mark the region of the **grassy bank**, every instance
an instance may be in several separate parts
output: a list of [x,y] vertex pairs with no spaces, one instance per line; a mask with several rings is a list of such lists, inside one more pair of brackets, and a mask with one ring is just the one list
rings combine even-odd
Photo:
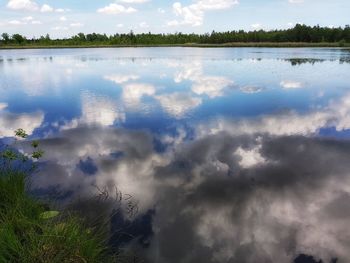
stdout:
[[89,228],[85,226],[83,220],[76,216],[66,213],[54,211],[50,211],[50,208],[29,195],[26,190],[27,184],[27,178],[24,174],[14,171],[6,171],[2,170],[0,173],[0,263],[10,262],[14,263],[27,262],[50,262],[54,263],[69,262],[117,262],[117,260],[108,253],[107,243],[102,234],[98,230]]
[[330,43],[322,42],[318,43],[296,42],[233,42],[235,43],[215,44],[198,44],[194,43],[182,44],[160,45],[111,45],[99,44],[67,45],[33,45],[29,44],[21,45],[0,45],[0,49],[44,49],[67,48],[114,48],[137,47],[188,47],[211,48],[239,47],[270,47],[281,48],[292,47],[296,48],[311,47],[330,47],[334,48],[339,47],[350,47],[350,43],[337,43],[339,42]]

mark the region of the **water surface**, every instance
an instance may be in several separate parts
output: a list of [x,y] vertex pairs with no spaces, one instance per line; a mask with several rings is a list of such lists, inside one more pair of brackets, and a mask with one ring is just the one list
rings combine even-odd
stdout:
[[[82,196],[94,195],[100,188],[112,191],[116,187],[124,194],[132,197],[138,208],[137,214],[123,220],[136,222],[131,231],[135,238],[124,245],[132,247],[148,262],[292,262],[301,252],[327,262],[336,257],[341,262],[350,261],[350,231],[348,225],[350,218],[350,81],[350,52],[343,49],[311,48],[121,48],[111,49],[4,50],[0,51],[0,136],[2,143],[9,143],[15,129],[24,128],[30,135],[29,139],[39,139],[45,155],[33,177],[33,192],[50,194],[63,202]],[[25,150],[29,147],[24,143],[20,147]]]

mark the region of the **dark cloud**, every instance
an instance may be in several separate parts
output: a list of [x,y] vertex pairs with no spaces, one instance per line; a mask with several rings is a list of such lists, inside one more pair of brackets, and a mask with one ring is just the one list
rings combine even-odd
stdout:
[[[334,256],[343,256],[345,260],[350,256],[346,250],[349,240],[349,232],[345,225],[340,225],[329,217],[323,219],[321,215],[331,214],[345,220],[349,213],[340,211],[347,208],[347,195],[334,196],[334,183],[337,191],[345,191],[341,185],[349,180],[349,172],[350,142],[331,139],[322,139],[297,136],[292,137],[246,136],[235,137],[222,133],[201,139],[181,148],[169,165],[158,170],[156,174],[160,181],[168,176],[183,179],[179,184],[164,187],[161,191],[157,208],[160,248],[161,262],[196,262],[197,256],[194,251],[209,250],[210,257],[200,262],[291,262],[294,256],[305,250],[315,251],[328,262]],[[240,168],[239,157],[234,155],[238,147],[251,148],[257,144],[261,145],[260,153],[266,161],[249,168]],[[223,170],[218,169],[217,162],[226,164],[229,169]]]
[[[153,153],[152,137],[147,133],[135,131],[128,131],[121,129],[104,128],[95,126],[96,127],[81,127],[61,132],[59,136],[47,138],[40,141],[40,147],[45,153],[40,168],[36,174],[33,183],[33,187],[38,188],[58,187],[62,190],[73,190],[79,195],[90,195],[95,192],[95,185],[101,185],[114,187],[113,174],[121,165],[130,166],[138,164],[144,164]],[[22,145],[28,153],[32,150],[29,142]],[[113,154],[119,152],[123,154],[119,158],[115,158]],[[95,176],[87,176],[87,174],[93,175]]]
[[[117,186],[122,192],[132,195],[140,207],[140,217],[152,210],[152,219],[148,220],[147,241],[147,246],[143,244],[140,249],[146,261],[168,263],[215,262],[291,262],[302,253],[313,255],[327,263],[337,257],[341,263],[349,260],[350,232],[348,228],[350,193],[349,185],[350,157],[350,142],[345,140],[315,138],[300,136],[272,136],[265,134],[238,136],[223,132],[174,145],[165,152],[158,153],[154,150],[153,139],[148,133],[109,128],[81,127],[62,132],[59,137],[42,140],[41,147],[45,150],[47,161],[33,180],[33,188],[42,188],[54,186],[83,195],[90,195],[96,185],[112,189]],[[94,173],[88,176],[79,165],[87,160],[95,165]],[[138,236],[143,222],[133,228],[133,235]]]

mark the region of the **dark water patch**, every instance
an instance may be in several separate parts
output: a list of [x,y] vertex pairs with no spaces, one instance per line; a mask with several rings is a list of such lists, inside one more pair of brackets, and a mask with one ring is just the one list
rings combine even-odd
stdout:
[[113,247],[118,248],[127,246],[131,241],[136,241],[140,246],[144,248],[148,248],[151,243],[151,239],[154,234],[152,227],[152,219],[156,211],[150,210],[144,214],[132,219],[133,220],[128,219],[121,213],[116,214],[112,217],[111,221],[112,227],[111,232],[113,233],[110,240],[110,243]]
[[95,165],[93,160],[89,157],[85,160],[81,160],[78,165],[79,169],[84,173],[88,175],[93,175],[97,173],[98,171],[98,169],[96,165]]
[[[322,263],[325,261],[320,260],[316,260],[313,256],[305,255],[306,254],[302,254],[298,256],[294,261],[294,263]],[[338,261],[337,259],[333,259],[329,262],[332,263],[337,263]]]

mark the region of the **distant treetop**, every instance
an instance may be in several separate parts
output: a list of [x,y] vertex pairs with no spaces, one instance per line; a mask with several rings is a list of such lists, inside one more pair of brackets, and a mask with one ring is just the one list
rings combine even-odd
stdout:
[[36,38],[28,39],[18,33],[11,36],[5,32],[1,36],[0,45],[83,45],[167,45],[178,44],[178,45],[191,43],[194,44],[217,44],[236,43],[240,42],[245,43],[251,42],[255,43],[266,42],[278,43],[285,42],[328,43],[350,43],[350,26],[341,27],[335,28],[315,26],[314,27],[298,24],[294,28],[281,30],[263,31],[265,30],[245,31],[241,30],[235,31],[218,32],[212,31],[211,33],[199,34],[190,33],[190,34],[179,33],[169,34],[160,34],[148,33],[136,34],[132,31],[126,34],[121,34],[117,33],[109,36],[105,34],[93,33],[88,34],[80,33],[67,39],[51,39],[48,34],[37,39]]

